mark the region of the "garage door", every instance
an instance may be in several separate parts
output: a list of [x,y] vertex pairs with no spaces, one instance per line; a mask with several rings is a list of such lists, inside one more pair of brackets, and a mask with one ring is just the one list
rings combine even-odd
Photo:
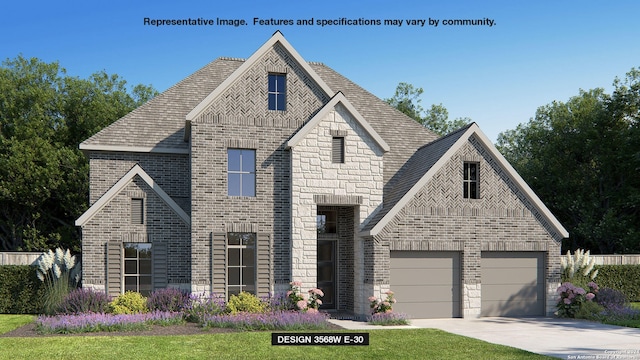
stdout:
[[461,317],[460,297],[460,254],[455,252],[395,251],[391,251],[390,278],[391,288],[394,292],[397,302],[394,307],[394,311],[406,313],[410,318],[440,318]]
[[482,278],[481,293],[482,299],[481,316],[545,316],[544,253],[537,252],[483,252],[481,261],[482,271]]

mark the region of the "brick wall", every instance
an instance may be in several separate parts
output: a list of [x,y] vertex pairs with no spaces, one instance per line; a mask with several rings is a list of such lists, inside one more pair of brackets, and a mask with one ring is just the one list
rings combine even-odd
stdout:
[[[381,251],[386,259],[376,260],[385,263],[392,250],[462,251],[462,273],[464,316],[477,316],[480,312],[480,296],[481,276],[480,260],[482,251],[541,251],[546,253],[547,311],[553,311],[556,284],[559,280],[560,235],[556,233],[500,166],[475,138],[471,137],[468,143],[463,146],[405,206],[377,237],[379,241],[372,244],[374,251]],[[466,160],[480,163],[480,199],[463,199],[462,194],[463,164]],[[390,284],[386,270],[374,268],[378,274],[374,277],[374,284]]]
[[[328,101],[327,97],[299,66],[290,57],[278,43],[243,74],[205,110],[203,114],[193,121],[191,133],[192,219],[192,291],[212,290],[218,293],[225,293],[226,279],[224,234],[231,228],[246,228],[258,233],[258,248],[270,247],[273,269],[258,268],[258,272],[273,271],[273,284],[269,284],[270,291],[287,289],[291,278],[291,246],[290,237],[291,207],[290,152],[285,149],[286,141]],[[227,195],[227,148],[256,149],[256,197],[231,197]],[[269,111],[267,107],[267,81],[269,72],[287,73],[287,111]]]

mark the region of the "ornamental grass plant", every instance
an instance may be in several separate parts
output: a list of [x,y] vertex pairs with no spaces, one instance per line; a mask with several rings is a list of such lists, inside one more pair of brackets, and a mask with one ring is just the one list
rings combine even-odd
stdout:
[[38,278],[43,282],[45,289],[42,313],[51,315],[55,313],[62,302],[72,289],[78,285],[80,280],[80,264],[76,262],[76,258],[70,254],[69,248],[65,251],[57,247],[55,251],[50,250],[42,254],[36,261]]

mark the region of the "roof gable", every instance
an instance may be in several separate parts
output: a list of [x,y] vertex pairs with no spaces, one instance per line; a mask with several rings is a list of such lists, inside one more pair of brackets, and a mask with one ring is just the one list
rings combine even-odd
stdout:
[[333,96],[333,91],[329,87],[316,73],[309,65],[284,37],[280,31],[276,31],[270,39],[264,44],[227,78],[212,92],[185,116],[188,123],[199,117],[214,101],[218,97],[256,63],[265,54],[277,44],[280,44],[297,64],[306,72],[313,81],[315,81],[325,94],[329,97]]
[[364,230],[364,235],[377,235],[398,213],[433,177],[469,139],[471,135],[475,137],[505,171],[515,184],[525,195],[555,230],[566,239],[569,235],[567,231],[511,165],[502,155],[475,123],[473,123],[449,135],[439,139],[419,149],[401,170],[398,175],[406,177],[407,183],[403,186],[399,180],[396,188],[390,195],[384,207]]
[[380,147],[385,152],[389,151],[389,146],[345,97],[341,92],[339,92],[309,121],[287,142],[286,147],[287,148],[295,147],[301,140],[305,138],[310,131],[315,128],[322,119],[333,109],[339,104],[342,104],[358,123],[372,138]]
[[139,165],[135,165],[132,169],[127,172],[123,177],[92,205],[88,210],[77,219],[75,223],[76,226],[83,226],[88,222],[133,180],[135,176],[139,176],[169,207],[172,210],[188,225],[190,224],[190,218],[188,214],[145,172]]

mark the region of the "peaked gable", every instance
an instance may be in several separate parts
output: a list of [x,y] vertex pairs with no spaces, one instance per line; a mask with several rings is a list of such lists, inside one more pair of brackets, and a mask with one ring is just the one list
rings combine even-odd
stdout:
[[212,92],[185,116],[187,122],[193,121],[203,115],[216,99],[226,91],[248,71],[253,67],[267,54],[274,49],[282,48],[288,57],[308,75],[318,86],[327,98],[332,96],[333,92],[329,87],[315,72],[310,66],[290,44],[279,31],[276,31],[270,39],[264,44],[227,78]]
[[475,123],[473,123],[457,131],[433,142],[418,150],[408,162],[406,167],[399,172],[398,176],[405,175],[409,181],[403,186],[399,180],[398,188],[380,212],[364,230],[364,235],[377,235],[400,211],[434,176],[471,137],[475,136],[478,141],[505,171],[516,187],[520,189],[533,205],[558,234],[566,238],[570,235],[567,231],[511,165],[502,155]]
[[342,104],[350,114],[358,123],[372,138],[384,152],[388,152],[390,150],[389,146],[344,96],[341,92],[338,92],[324,107],[289,140],[286,145],[287,148],[295,147],[312,129],[316,127],[321,120],[333,109],[339,104]]
[[115,184],[83,214],[76,220],[75,225],[78,226],[83,226],[88,222],[130,183],[132,182],[135,176],[139,176],[169,207],[174,212],[188,225],[190,224],[190,218],[188,214],[148,175],[139,165],[136,165],[129,171]]

